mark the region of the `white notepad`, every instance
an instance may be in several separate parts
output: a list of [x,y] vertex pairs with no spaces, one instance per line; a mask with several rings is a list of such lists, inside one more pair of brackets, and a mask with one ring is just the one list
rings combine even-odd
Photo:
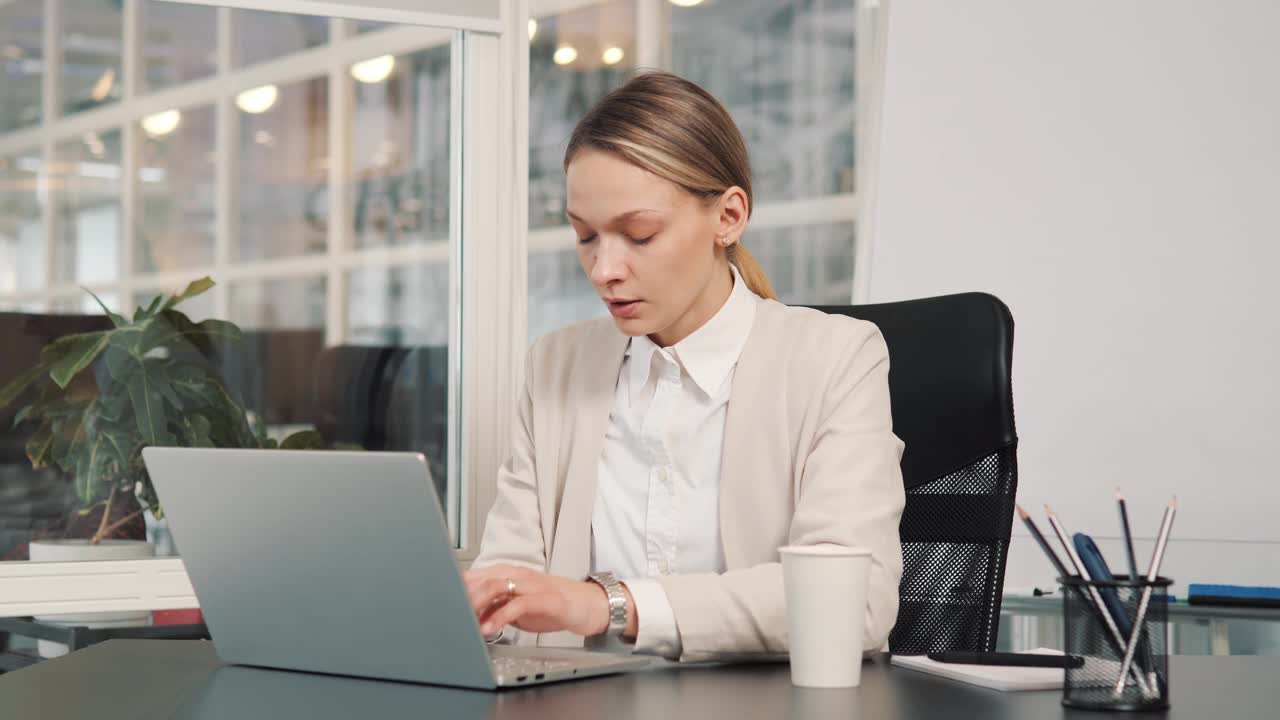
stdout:
[[[958,681],[1004,691],[1053,690],[1063,688],[1065,671],[1060,668],[1050,668],[961,664],[939,662],[929,659],[926,655],[910,656],[893,655],[891,659],[892,664],[913,670],[934,674]],[[1061,651],[1044,648],[1038,648],[1028,653],[1062,655]]]

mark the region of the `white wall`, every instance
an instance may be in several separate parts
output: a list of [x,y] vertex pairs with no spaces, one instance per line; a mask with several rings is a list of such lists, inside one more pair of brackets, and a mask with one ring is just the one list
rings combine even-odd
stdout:
[[[870,292],[873,302],[981,289],[1007,301],[1015,318],[1014,392],[1020,441],[1020,502],[1030,509],[1050,502],[1072,530],[1117,537],[1113,490],[1119,485],[1129,497],[1137,535],[1152,537],[1163,505],[1175,491],[1181,503],[1167,567],[1178,582],[1280,583],[1280,306],[1274,279],[1280,272],[1280,8],[1273,0],[965,0],[896,0],[890,5]],[[1017,526],[1007,585],[1046,583],[1053,574]],[[1102,542],[1113,565],[1123,565],[1119,551]]]

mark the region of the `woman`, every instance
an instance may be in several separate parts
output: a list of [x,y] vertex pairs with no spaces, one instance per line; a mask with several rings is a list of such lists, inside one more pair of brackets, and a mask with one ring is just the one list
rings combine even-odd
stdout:
[[466,576],[468,590],[486,636],[514,626],[523,642],[566,647],[618,636],[626,649],[685,660],[712,659],[732,654],[787,652],[787,638],[779,546],[831,543],[872,550],[864,648],[880,649],[895,620],[902,560],[897,529],[904,502],[899,464],[903,445],[891,430],[887,348],[874,324],[779,304],[760,266],[741,245],[753,204],[748,156],[741,134],[723,107],[700,87],[669,74],[648,72],[609,94],[579,122],[565,152],[568,215],[577,234],[580,263],[613,318],[583,322],[541,338],[529,352],[511,459],[502,469],[477,560]]

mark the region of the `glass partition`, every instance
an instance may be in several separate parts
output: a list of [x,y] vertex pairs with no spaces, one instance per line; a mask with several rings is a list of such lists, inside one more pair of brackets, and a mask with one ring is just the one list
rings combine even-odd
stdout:
[[[109,3],[14,1],[0,6],[0,222],[0,389],[40,362],[42,350],[73,334],[117,332],[64,390],[40,372],[31,386],[0,407],[0,562],[48,558],[41,546],[98,537],[147,544],[146,556],[180,554],[156,508],[164,506],[139,475],[138,450],[154,441],[138,431],[138,402],[160,403],[167,443],[196,445],[211,437],[221,446],[273,447],[292,435],[309,447],[423,452],[439,497],[459,542],[461,490],[458,463],[458,218],[454,215],[460,160],[457,66],[461,32],[386,22],[364,22],[143,0]],[[231,438],[204,427],[210,392],[255,435]],[[39,112],[52,72],[60,89],[54,118]],[[58,57],[44,63],[46,24],[58,23]],[[183,318],[165,312],[162,303],[187,289],[193,291],[174,308]],[[144,374],[152,394],[131,392],[133,373]],[[125,83],[125,67],[136,68],[137,83]]]

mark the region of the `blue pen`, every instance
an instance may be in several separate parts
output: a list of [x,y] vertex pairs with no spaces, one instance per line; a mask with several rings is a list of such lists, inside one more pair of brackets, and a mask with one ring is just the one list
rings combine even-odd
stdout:
[[[1076,533],[1073,537],[1073,543],[1081,560],[1091,577],[1096,581],[1111,582],[1114,578],[1104,558],[1091,537],[1083,533]],[[1098,589],[1109,612],[1124,637],[1129,637],[1132,629],[1132,623],[1115,588],[1107,586],[1099,586]]]

